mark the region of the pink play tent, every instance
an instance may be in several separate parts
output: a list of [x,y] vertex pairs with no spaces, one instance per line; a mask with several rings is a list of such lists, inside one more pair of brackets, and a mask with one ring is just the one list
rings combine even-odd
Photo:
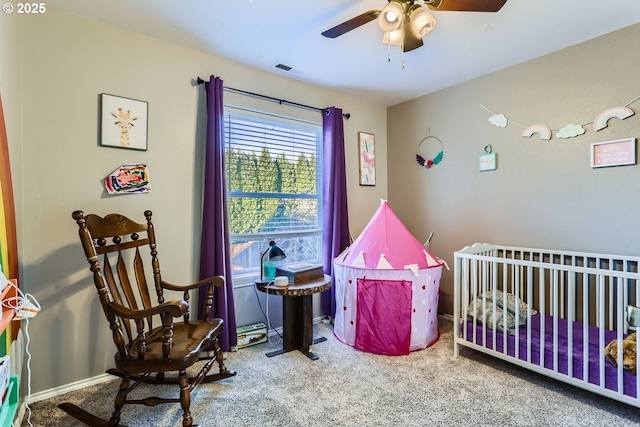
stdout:
[[412,351],[423,349],[436,342],[439,337],[437,317],[439,286],[444,262],[437,258],[412,235],[392,210],[384,199],[379,208],[359,237],[342,253],[334,261],[336,308],[334,323],[334,334],[339,340],[360,350],[373,353],[389,355],[405,355]]

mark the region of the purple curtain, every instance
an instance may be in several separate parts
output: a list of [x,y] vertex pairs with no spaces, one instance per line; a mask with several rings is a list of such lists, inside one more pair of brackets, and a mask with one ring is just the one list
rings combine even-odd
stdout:
[[[227,200],[224,164],[224,118],[223,95],[223,80],[212,75],[209,82],[206,86],[207,118],[203,192],[203,204],[200,267],[200,280],[216,275],[223,275],[227,281],[224,288],[215,288],[214,306],[210,317],[222,318],[225,326],[222,334],[218,337],[222,351],[229,351],[231,347],[237,346],[237,340],[235,310],[232,280],[230,241],[228,226]],[[200,289],[198,313],[200,318],[203,314],[204,304],[206,297],[206,289]]]
[[[341,109],[331,107],[323,110],[323,238],[322,257],[325,274],[333,275],[333,259],[349,246],[349,236],[347,202],[343,118]],[[323,292],[321,296],[322,306],[325,315],[335,317],[336,308],[334,285],[328,290]]]

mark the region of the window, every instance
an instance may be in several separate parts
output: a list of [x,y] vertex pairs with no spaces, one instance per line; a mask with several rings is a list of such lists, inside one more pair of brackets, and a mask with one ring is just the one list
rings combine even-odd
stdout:
[[247,112],[235,113],[229,107],[225,112],[225,153],[229,224],[231,241],[233,275],[239,282],[248,281],[260,274],[260,255],[269,247],[268,240],[274,240],[287,256],[286,262],[298,262],[302,261],[319,262],[321,258],[322,219],[322,190],[321,125],[268,115]]

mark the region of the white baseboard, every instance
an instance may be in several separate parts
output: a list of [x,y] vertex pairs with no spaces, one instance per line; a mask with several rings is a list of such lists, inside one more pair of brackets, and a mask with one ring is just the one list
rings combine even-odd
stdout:
[[[105,373],[94,377],[81,380],[62,386],[36,393],[29,396],[25,397],[25,403],[27,404],[36,402],[57,396],[69,392],[78,390],[89,386],[106,382],[115,378],[114,376]],[[282,334],[282,327],[270,330],[268,335],[276,335],[278,332]],[[320,323],[325,318],[324,316],[313,319],[314,324]],[[24,414],[24,408],[22,410]]]
[[453,315],[449,314],[440,314],[437,316],[445,319],[449,321],[453,321],[454,319]]
[[[36,393],[25,397],[25,400],[18,413],[18,415],[24,415],[25,411],[24,405],[36,402],[50,398],[69,392],[78,390],[90,386],[106,382],[115,378],[114,376],[105,373],[97,376],[81,380],[62,386]],[[324,316],[313,318],[313,324],[324,323],[328,323],[328,318]],[[282,327],[270,330],[269,335],[276,335],[278,332],[282,334]]]
[[26,397],[25,400],[27,404],[36,402],[57,396],[69,392],[78,390],[90,386],[106,382],[115,378],[113,375],[107,374],[106,373],[97,376],[81,380],[62,386],[36,393]]
[[[270,338],[276,336],[282,336],[283,332],[283,327],[279,327],[277,328],[269,328],[268,331],[268,337]],[[327,316],[319,316],[321,317],[317,317],[313,318],[313,325],[316,325],[320,323],[330,323]]]

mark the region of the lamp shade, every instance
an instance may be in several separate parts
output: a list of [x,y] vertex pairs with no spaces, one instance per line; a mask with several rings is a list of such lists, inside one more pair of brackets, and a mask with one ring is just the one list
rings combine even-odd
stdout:
[[268,259],[272,261],[278,261],[286,258],[286,255],[282,249],[277,246],[273,240],[269,242],[270,247],[268,253]]
[[[276,265],[270,261],[279,261],[285,259],[286,255],[282,249],[277,246],[272,239],[269,243],[269,247],[261,254],[260,261],[260,270],[261,274],[260,279],[261,283],[265,277],[272,279],[275,277]],[[265,254],[269,262],[265,264]]]
[[399,29],[397,30],[386,32],[384,32],[382,42],[389,45],[401,46],[403,37],[402,30]]
[[410,14],[410,20],[411,26],[416,35],[421,38],[428,34],[428,33],[432,31],[436,24],[436,20],[430,12],[423,7],[417,6]]
[[382,10],[378,18],[378,23],[381,29],[386,32],[390,32],[398,29],[401,27],[405,10],[402,4],[398,2],[394,1],[390,1]]
[[408,52],[418,48],[422,46],[423,44],[422,38],[418,37],[418,36],[415,32],[411,26],[410,22],[405,22],[403,26],[403,39],[402,44],[403,52]]

